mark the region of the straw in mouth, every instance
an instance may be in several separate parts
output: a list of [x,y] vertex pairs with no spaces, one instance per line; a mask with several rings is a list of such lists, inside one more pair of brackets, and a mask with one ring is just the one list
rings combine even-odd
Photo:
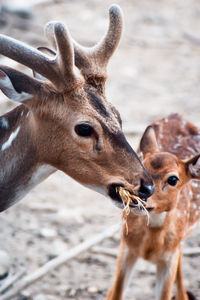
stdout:
[[132,194],[127,190],[124,188],[120,186],[115,188],[117,189],[116,190],[119,194],[122,200],[124,206],[123,213],[123,217],[125,221],[126,227],[126,232],[128,235],[128,229],[127,218],[130,213],[130,206],[134,201],[134,207],[136,203],[137,204],[137,208],[142,209],[145,211],[147,218],[147,227],[149,224],[149,214],[145,206],[146,206],[146,202],[141,199],[137,196],[133,194]]

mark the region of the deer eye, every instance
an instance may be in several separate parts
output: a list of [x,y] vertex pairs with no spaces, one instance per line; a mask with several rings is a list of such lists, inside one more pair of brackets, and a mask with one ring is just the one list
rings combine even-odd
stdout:
[[168,184],[172,186],[175,186],[177,183],[179,179],[175,176],[170,176],[167,181]]
[[86,124],[80,124],[75,126],[75,131],[77,134],[78,135],[82,137],[90,137],[94,132],[93,128],[90,125]]

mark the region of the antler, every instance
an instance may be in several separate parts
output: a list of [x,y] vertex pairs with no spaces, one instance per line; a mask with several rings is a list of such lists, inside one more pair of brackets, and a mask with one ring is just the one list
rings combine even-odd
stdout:
[[101,78],[105,80],[106,76],[106,69],[108,62],[119,42],[122,31],[122,12],[118,5],[112,5],[109,11],[110,21],[108,31],[100,42],[93,47],[83,47],[73,40],[73,45],[69,32],[63,24],[59,22],[52,22],[47,24],[46,33],[56,47],[56,52],[54,56],[42,52],[16,40],[0,34],[0,53],[18,62],[23,64],[51,81],[59,91],[69,90],[82,83],[82,79],[75,73],[75,71],[74,62],[86,79],[93,78]]
[[[75,55],[75,63],[82,73],[84,77],[88,78],[93,77],[101,77],[106,78],[106,68],[109,60],[116,48],[119,42],[121,36],[122,30],[123,21],[122,12],[118,5],[112,5],[109,10],[109,27],[106,34],[103,38],[99,43],[92,47],[84,47],[79,44],[73,40]],[[48,23],[46,27],[46,33],[47,37],[51,40],[52,44],[55,46],[55,40],[53,32],[53,23]]]
[[51,81],[55,85],[58,90],[71,89],[75,85],[80,84],[81,79],[75,74],[74,65],[74,54],[73,45],[68,31],[62,23],[56,22],[53,27],[54,40],[55,40],[57,47],[57,53],[53,58],[39,51],[16,40],[0,34],[0,53],[14,60],[27,66]]

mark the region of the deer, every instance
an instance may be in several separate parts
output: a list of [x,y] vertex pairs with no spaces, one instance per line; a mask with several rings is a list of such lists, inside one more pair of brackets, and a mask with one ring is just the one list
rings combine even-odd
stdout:
[[33,188],[57,170],[60,170],[83,185],[107,196],[118,206],[122,206],[122,200],[115,186],[123,186],[131,192],[146,200],[154,192],[154,185],[151,177],[126,139],[122,130],[122,123],[120,115],[116,108],[107,99],[105,93],[105,86],[107,75],[107,65],[119,42],[122,33],[123,21],[122,10],[116,5],[112,5],[109,10],[109,26],[103,38],[94,47],[84,47],[71,38],[69,31],[63,23],[55,21],[47,24],[45,28],[45,33],[52,47],[40,47],[36,49],[10,37],[0,34],[0,54],[5,56],[33,70],[33,77],[8,66],[0,65],[0,89],[9,99],[19,104],[16,108],[0,117],[0,211],[2,212],[21,199]]
[[175,299],[180,300],[196,299],[192,293],[185,290],[183,282],[182,265],[182,255],[181,244],[199,224],[200,217],[200,130],[193,124],[185,120],[178,114],[172,114],[167,117],[157,121],[152,122],[146,129],[140,141],[139,147],[137,152],[147,170],[150,172],[155,184],[155,193],[147,200],[145,209],[149,212],[149,225],[146,224],[145,216],[145,211],[143,207],[134,207],[134,203],[130,204],[130,213],[127,217],[128,233],[125,224],[122,224],[122,230],[120,247],[118,256],[114,283],[107,296],[107,300],[122,300],[124,291],[134,265],[139,257],[156,264],[156,277],[155,300],[170,300],[172,295],[172,288],[175,281],[177,287]]

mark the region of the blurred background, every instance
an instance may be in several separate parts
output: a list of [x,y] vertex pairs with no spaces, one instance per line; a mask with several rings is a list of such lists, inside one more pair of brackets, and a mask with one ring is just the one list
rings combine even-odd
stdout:
[[[106,94],[109,101],[113,103],[121,113],[125,134],[135,150],[141,134],[150,122],[163,117],[172,112],[177,112],[196,125],[200,125],[200,14],[200,2],[195,0],[125,0],[115,0],[124,11],[124,32],[119,46],[109,64]],[[24,268],[29,274],[52,258],[67,251],[81,242],[120,221],[121,212],[113,206],[110,200],[83,187],[60,172],[56,173],[30,192],[26,198],[0,215],[0,266],[7,261],[6,267],[0,267],[0,285],[6,281],[6,273],[9,277]],[[53,0],[12,0],[0,1],[0,32],[25,42],[34,47],[48,45],[43,33],[44,25],[51,20],[58,20],[66,23],[74,39],[84,45],[93,45],[103,36],[108,24],[108,8],[114,2],[110,0]],[[115,270],[116,258],[91,251],[87,251],[78,257],[52,272],[23,291],[17,300],[103,299],[112,283]],[[140,261],[136,267],[125,299],[144,300],[154,299],[155,267]],[[200,298],[200,256],[184,257],[183,266],[186,287]],[[110,239],[105,240],[100,246],[118,250],[120,231]],[[200,230],[198,230],[184,243],[184,247],[200,247]],[[1,115],[15,106],[1,94],[0,109]],[[29,70],[10,60],[1,56],[0,62],[21,70],[30,74]]]

